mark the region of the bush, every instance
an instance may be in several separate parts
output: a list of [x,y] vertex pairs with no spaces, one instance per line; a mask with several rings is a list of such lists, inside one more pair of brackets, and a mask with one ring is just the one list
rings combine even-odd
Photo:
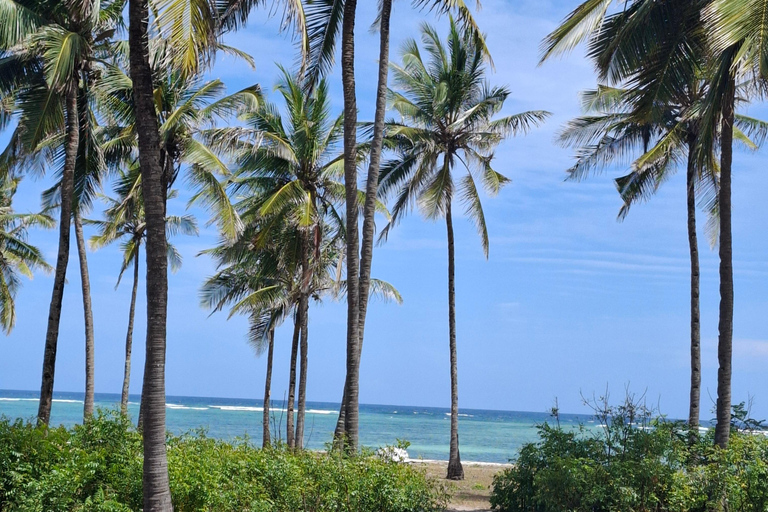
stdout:
[[714,447],[713,431],[702,436],[689,430],[685,424],[652,417],[651,411],[629,399],[622,406],[614,408],[603,406],[596,408],[598,420],[603,422],[602,429],[567,431],[545,424],[539,428],[540,441],[523,446],[515,464],[495,477],[491,498],[492,506],[504,512],[611,512],[703,512],[713,510],[740,512],[768,512],[768,438],[753,431],[734,430],[727,450]]
[[[435,511],[444,509],[447,499],[446,490],[413,466],[388,462],[372,455],[354,457],[308,452],[292,452],[282,448],[261,450],[246,440],[230,443],[209,438],[200,433],[168,437],[169,475],[175,510],[179,512],[205,511],[232,512],[311,511],[388,512]],[[25,422],[0,420],[0,512],[130,512],[142,509],[142,437],[116,412],[101,412],[84,426],[43,430]]]

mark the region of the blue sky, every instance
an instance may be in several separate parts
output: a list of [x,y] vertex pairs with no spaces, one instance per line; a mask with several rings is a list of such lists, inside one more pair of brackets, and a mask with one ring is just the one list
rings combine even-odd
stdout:
[[[584,412],[580,396],[609,390],[618,399],[627,386],[674,417],[686,416],[689,375],[688,260],[683,173],[668,181],[650,203],[636,207],[622,224],[615,220],[621,203],[611,181],[621,167],[580,183],[564,182],[564,171],[572,163],[572,152],[553,143],[557,132],[567,120],[579,114],[579,91],[595,86],[593,71],[580,50],[537,68],[539,42],[578,3],[572,0],[485,0],[476,19],[487,33],[496,68],[489,81],[512,88],[505,113],[542,108],[554,113],[546,125],[527,136],[508,140],[497,151],[496,168],[514,180],[498,197],[484,200],[491,239],[490,259],[486,262],[475,229],[465,217],[455,222],[460,403],[465,408],[545,411],[557,396],[563,412]],[[401,306],[376,302],[370,307],[361,372],[361,402],[448,407],[447,260],[444,223],[427,221],[414,212],[375,250],[373,275],[396,284],[406,302]],[[209,314],[198,306],[198,286],[214,269],[211,260],[195,255],[216,242],[215,229],[205,228],[206,212],[193,209],[202,227],[200,237],[174,240],[184,257],[184,267],[170,278],[167,389],[170,395],[261,397],[266,359],[256,357],[245,342],[246,320]],[[768,240],[763,236],[768,210],[764,197],[766,155],[741,151],[735,155],[734,196],[734,255],[736,303],[734,338],[734,402],[755,396],[755,415],[768,417],[768,325],[766,321],[768,278]],[[96,333],[96,392],[120,392],[130,283],[114,290],[120,260],[116,247],[89,253]],[[40,275],[24,283],[17,300],[18,324],[11,335],[0,340],[0,389],[38,389],[52,276]],[[228,58],[220,58],[210,76],[223,79],[231,92],[255,82],[270,91],[279,75],[275,63],[292,64],[296,56],[289,36],[276,34],[280,22],[259,10],[246,28],[226,41],[255,56],[257,70]],[[339,401],[344,377],[345,304],[328,302],[311,310],[308,399],[318,401]],[[82,391],[84,362],[82,305],[73,243],[59,343],[56,390]],[[706,234],[700,229],[702,272],[703,417],[707,419],[716,395],[718,282],[716,252],[706,247]],[[372,119],[378,38],[367,30],[374,17],[373,1],[365,1],[359,7],[356,65],[360,119]],[[444,30],[447,22],[413,10],[402,0],[393,11],[392,60],[396,62],[403,39],[418,36],[418,25],[425,19]],[[285,327],[277,333],[273,396],[282,396],[286,390],[290,331]],[[136,324],[132,392],[140,393],[145,323],[142,285]],[[18,194],[17,210],[36,210],[46,181],[27,181]],[[55,262],[56,231],[33,231],[31,239]],[[341,92],[338,68],[331,79],[335,109],[341,109]],[[768,117],[765,107],[751,106],[748,114]],[[170,208],[184,211],[184,193]]]

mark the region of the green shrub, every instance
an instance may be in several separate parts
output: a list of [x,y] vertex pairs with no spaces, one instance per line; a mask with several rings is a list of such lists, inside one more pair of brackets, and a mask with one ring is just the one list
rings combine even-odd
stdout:
[[712,432],[701,437],[681,423],[666,421],[662,418],[652,419],[651,411],[628,400],[622,406],[614,408],[603,406],[596,408],[598,420],[604,423],[599,430],[566,431],[544,424],[539,429],[540,441],[523,446],[514,465],[495,476],[490,504],[503,512],[651,512],[704,512],[714,510],[737,512],[768,512],[768,437],[734,429],[728,448],[724,450],[714,446]]
[[[427,478],[423,472],[409,465],[387,462],[369,454],[355,457],[307,452],[291,452],[282,448],[261,450],[246,440],[230,443],[209,438],[200,433],[168,437],[169,475],[175,510],[179,512],[207,511],[226,512],[281,512],[285,511],[330,512],[407,512],[443,510],[448,497],[443,486]],[[142,507],[142,438],[117,412],[99,412],[93,420],[69,430],[61,428],[44,430],[22,422],[0,421],[0,512],[138,512]]]

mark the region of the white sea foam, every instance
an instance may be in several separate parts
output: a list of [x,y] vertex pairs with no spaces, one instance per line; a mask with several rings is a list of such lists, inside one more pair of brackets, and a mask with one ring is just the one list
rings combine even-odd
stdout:
[[208,410],[208,407],[195,407],[187,406],[179,404],[166,404],[166,407],[170,409],[177,410]]
[[219,406],[211,405],[208,407],[218,409],[224,411],[238,411],[259,412],[263,412],[263,407],[238,406]]
[[39,399],[35,398],[10,398],[0,397],[0,401],[7,401],[11,402],[24,401],[39,401]]
[[55,402],[64,403],[83,403],[83,401],[82,400],[64,399],[54,399],[51,401]]
[[[474,415],[467,414],[463,413],[459,413],[458,416],[461,417],[474,417]],[[451,414],[452,413],[448,412],[444,414],[447,416],[450,416]]]
[[308,414],[320,414],[324,415],[333,414],[337,411],[329,410],[322,410],[310,409],[305,412]]

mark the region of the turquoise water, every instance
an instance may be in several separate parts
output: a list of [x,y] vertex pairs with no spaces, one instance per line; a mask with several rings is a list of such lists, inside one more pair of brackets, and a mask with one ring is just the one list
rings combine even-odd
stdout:
[[[360,404],[360,443],[372,448],[395,444],[398,439],[410,441],[409,454],[413,458],[446,460],[448,456],[449,426],[449,409],[421,407]],[[551,419],[546,413],[462,409],[459,421],[461,460],[470,461],[504,463],[515,457],[523,444],[537,440],[537,425]],[[259,442],[262,436],[262,404],[261,400],[241,399],[167,396],[167,426],[170,431],[178,433],[205,428],[211,437],[230,439],[247,435]],[[308,402],[305,432],[305,445],[313,449],[321,449],[331,440],[338,412],[338,403]],[[0,417],[32,419],[36,416],[38,404],[37,392],[0,390]],[[70,426],[82,420],[83,393],[55,392],[51,424]],[[593,424],[592,418],[565,414],[560,417],[561,426],[567,428]],[[116,408],[120,398],[118,394],[96,394],[96,406],[104,408]],[[273,424],[284,424],[285,419],[282,402],[273,402]],[[139,396],[131,395],[129,409],[134,420],[138,415]]]

